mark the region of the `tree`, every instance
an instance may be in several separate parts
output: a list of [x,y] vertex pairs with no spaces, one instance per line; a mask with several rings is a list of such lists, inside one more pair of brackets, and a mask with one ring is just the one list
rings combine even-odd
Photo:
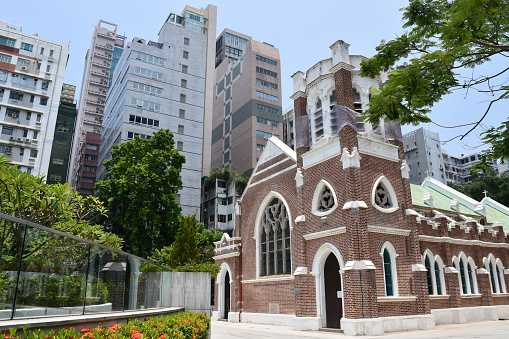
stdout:
[[[14,166],[10,166],[8,157],[2,156],[0,160],[0,212],[15,217],[39,224],[60,231],[84,238],[118,249],[122,249],[122,241],[118,236],[104,231],[102,226],[93,224],[94,220],[89,218],[92,213],[99,215],[104,214],[106,211],[102,203],[95,197],[83,197],[72,189],[68,184],[46,184],[43,176],[34,176],[20,170]],[[48,232],[40,232],[31,228],[26,239],[22,259],[34,256],[47,259],[49,255],[57,257],[68,239]],[[23,227],[4,219],[0,219],[0,268],[10,265],[14,262],[18,262],[21,252]]]
[[210,231],[205,229],[202,224],[197,222],[196,213],[192,215],[184,216],[179,217],[179,227],[175,242],[170,246],[163,247],[162,249],[156,249],[154,254],[149,258],[152,262],[160,267],[147,266],[145,269],[158,270],[162,267],[173,271],[190,272],[210,272],[214,278],[218,274],[220,267],[214,263],[212,257],[214,254],[214,247],[213,242],[220,240],[222,236],[222,232]]
[[249,178],[242,175],[234,171],[227,167],[221,168],[213,168],[210,174],[205,181],[208,183],[213,182],[217,179],[223,180],[229,182],[235,181],[237,194],[241,195],[245,189],[249,180]]
[[494,169],[490,168],[483,173],[481,172],[472,172],[471,177],[471,182],[467,184],[457,185],[452,184],[450,186],[472,198],[479,201],[483,199],[485,189],[488,193],[486,194],[493,199],[506,206],[509,206],[509,176],[499,176]]
[[[508,57],[509,47],[509,0],[410,0],[409,6],[404,9],[403,17],[406,22],[403,27],[410,30],[401,36],[388,42],[383,41],[377,48],[377,55],[361,63],[361,75],[374,78],[381,73],[393,69],[385,86],[372,96],[369,109],[365,111],[363,118],[372,123],[377,123],[382,119],[408,124],[431,122],[428,114],[433,106],[447,94],[459,89],[474,90],[489,95],[491,99],[483,114],[468,131],[459,137],[463,138],[479,125],[495,102],[509,98],[509,87],[506,83],[507,77],[505,73],[509,70],[506,63],[500,63],[500,69],[492,74],[470,78],[461,82],[457,71],[473,69],[477,66],[490,61],[494,57]],[[487,167],[486,159],[493,158],[509,159],[509,147],[507,123],[497,128],[493,128],[482,133],[484,141],[491,144],[492,149],[484,153],[483,167]],[[395,66],[399,62],[411,58],[407,63]]]
[[151,139],[141,139],[137,137],[132,141],[113,146],[111,153],[111,160],[103,161],[107,172],[104,180],[96,183],[97,196],[108,209],[107,218],[100,218],[107,228],[124,239],[126,251],[147,258],[154,250],[172,244],[175,238],[181,208],[175,201],[177,192],[183,187],[180,178],[180,172],[185,159],[174,147],[173,135],[167,130],[159,130]]
[[179,217],[179,227],[176,238],[170,253],[170,264],[174,267],[183,265],[190,262],[195,262],[196,264],[199,260],[199,255],[196,238],[197,226],[196,213],[192,215],[182,216]]

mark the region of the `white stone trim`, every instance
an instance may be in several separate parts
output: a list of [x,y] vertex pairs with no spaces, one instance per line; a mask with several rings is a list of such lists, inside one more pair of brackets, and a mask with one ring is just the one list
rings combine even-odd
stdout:
[[463,298],[478,298],[482,297],[482,294],[478,294],[477,293],[473,294],[461,294],[460,297]]
[[297,91],[297,92],[293,94],[290,98],[291,100],[295,100],[301,97],[307,98],[307,94],[303,91]]
[[267,167],[261,170],[260,170],[253,174],[253,177],[255,177],[264,172],[284,163],[288,161],[292,161],[294,160],[290,158],[286,158],[282,160],[275,163],[274,164]]
[[402,164],[400,169],[402,177],[403,178],[409,179],[410,168],[406,161],[407,160],[403,160]]
[[340,159],[342,163],[343,169],[346,169],[352,167],[356,168],[360,168],[360,162],[361,158],[359,153],[357,147],[353,147],[352,151],[353,152],[349,153],[347,148],[343,148],[343,151]]
[[492,297],[508,297],[509,295],[509,293],[494,293],[493,292]]
[[[372,189],[371,196],[371,202],[373,207],[380,211],[384,213],[392,213],[398,210],[399,208],[397,197],[394,189],[392,185],[388,179],[382,174],[375,182]],[[381,182],[385,187],[391,199],[393,206],[389,208],[384,208],[377,205],[375,201],[375,196],[377,187]]]
[[429,295],[429,299],[436,300],[445,299],[449,299],[450,297],[450,295]]
[[384,276],[384,291],[386,292],[385,266],[384,261],[384,252],[386,249],[389,253],[391,261],[391,277],[393,288],[393,295],[388,297],[392,298],[399,297],[398,279],[396,261],[398,255],[394,246],[391,241],[386,241],[382,246],[380,251],[380,255],[382,259],[382,265]]
[[[222,318],[222,314],[224,310],[222,309],[224,304],[225,298],[225,283],[230,284],[230,297],[231,295],[231,286],[233,277],[231,268],[226,262],[222,262],[220,271],[217,276],[216,283],[218,287],[218,294],[217,317],[218,319]],[[227,272],[229,275],[229,281],[225,282],[226,274]],[[232,309],[231,306],[233,298],[230,298],[230,310]],[[226,318],[230,319],[229,318],[229,313]]]
[[509,309],[506,305],[501,306],[489,306],[467,307],[443,309],[432,309],[431,313],[435,320],[436,325],[457,324],[490,320],[491,321],[499,320],[499,315],[504,316],[505,311]]
[[368,225],[368,232],[380,233],[385,234],[398,235],[405,236],[409,236],[411,232],[410,230],[405,230],[388,227],[382,226],[378,226]]
[[[333,211],[337,209],[338,205],[338,201],[336,193],[334,189],[330,183],[325,180],[321,180],[316,187],[313,195],[312,204],[312,208],[311,210],[314,215],[321,217],[331,214]],[[324,187],[326,187],[330,190],[333,197],[334,203],[333,207],[326,211],[319,211],[316,207],[320,198],[320,194]]]
[[[292,327],[296,316],[293,314],[280,314],[260,313],[256,313],[242,312],[240,316],[242,322],[245,323],[263,324],[279,326],[285,326]],[[238,320],[238,313],[237,318]]]
[[297,168],[297,165],[295,164],[291,166],[284,169],[269,176],[253,183],[249,184],[250,185],[246,187],[249,188],[250,188],[259,184],[263,182],[271,179],[287,171]]
[[342,61],[339,62],[339,63],[330,68],[329,72],[333,74],[338,71],[338,70],[343,69],[350,71],[350,72],[354,70],[355,68],[355,67]]
[[499,243],[487,242],[479,240],[474,240],[456,239],[448,237],[439,237],[423,235],[419,235],[418,238],[419,241],[438,242],[445,242],[453,244],[464,245],[476,246],[493,247],[499,247],[509,249],[509,244],[505,243]]
[[315,143],[315,147],[310,150],[302,155],[303,164],[303,168],[306,169],[324,162],[336,156],[340,156],[342,151],[341,149],[339,137],[335,136],[328,139],[321,139],[323,146]]
[[239,256],[241,254],[238,252],[231,252],[233,253],[222,254],[224,255],[219,255],[212,257],[215,260],[219,260],[228,258],[233,257]]
[[339,234],[346,233],[346,226],[340,226],[340,227],[328,230],[321,231],[308,234],[307,234],[303,236],[305,240],[309,241],[310,240],[322,238]]
[[267,278],[262,278],[247,280],[242,280],[242,283],[245,284],[262,283],[278,281],[290,281],[295,279],[296,278],[292,275],[288,276],[284,276]]
[[382,297],[377,297],[377,301],[380,302],[397,302],[412,301],[416,301],[417,297],[415,296],[384,296]]
[[361,153],[391,161],[398,162],[400,161],[398,153],[399,151],[399,147],[370,138],[364,136],[358,135],[357,137],[358,141],[359,151]]

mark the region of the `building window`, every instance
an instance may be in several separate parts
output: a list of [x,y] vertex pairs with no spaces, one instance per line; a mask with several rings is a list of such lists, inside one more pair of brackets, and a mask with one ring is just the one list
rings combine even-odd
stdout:
[[265,145],[259,144],[257,144],[257,150],[262,150],[263,151],[265,147]]
[[97,156],[95,155],[85,154],[85,160],[89,160],[93,161],[97,160]]
[[57,127],[57,131],[61,133],[67,133],[69,132],[69,128],[62,125],[60,125]]
[[24,156],[24,151],[26,150],[22,147],[23,148],[20,148],[19,156],[20,154],[20,156]]
[[278,97],[258,91],[256,91],[256,95],[259,97],[263,98],[277,102],[278,102]]
[[316,104],[316,108],[317,110],[321,108],[322,107],[322,103],[320,98],[318,98]]
[[427,276],[427,282],[429,295],[445,295],[445,288],[444,267],[443,263],[441,259],[437,254],[435,257],[431,251],[427,250],[424,255],[424,265],[427,270],[426,274]]
[[381,176],[375,183],[373,187],[372,196],[372,205],[380,211],[387,213],[391,213],[397,210],[398,206],[396,194],[392,186],[385,176]]
[[278,127],[279,125],[279,123],[275,121],[270,120],[258,117],[257,118],[257,122],[260,123],[275,127]]
[[187,51],[183,51],[183,57],[184,59],[188,59],[189,55],[189,52]]
[[[9,55],[3,54],[0,53],[0,62],[11,63],[12,59],[13,58]],[[2,80],[5,81],[7,80],[7,73],[2,73],[5,74],[5,80],[3,77]]]
[[275,114],[278,114],[279,112],[279,110],[274,108],[259,104],[256,105],[256,106],[258,110],[259,110]]
[[11,47],[15,47],[15,42],[16,40],[1,36],[0,37],[0,45],[5,45]]
[[162,88],[159,88],[154,86],[146,85],[141,83],[135,82],[132,83],[132,88],[139,91],[143,92],[160,96],[162,95]]
[[139,60],[141,60],[145,62],[162,66],[164,66],[165,62],[165,59],[164,59],[157,57],[144,53],[136,51],[135,54],[135,58]]
[[40,50],[40,54],[43,55],[44,53],[44,47],[41,47]]
[[38,150],[31,150],[30,157],[33,158],[37,158],[38,154]]
[[190,39],[186,37],[184,37],[184,45],[189,45],[190,43]]
[[147,69],[141,67],[137,67],[137,66],[133,69],[135,70],[135,74],[150,78],[159,80],[163,80],[163,73],[158,72]]
[[476,267],[471,257],[467,258],[464,252],[460,252],[459,256],[453,258],[453,266],[457,269],[458,273],[458,277],[460,288],[461,294],[477,294],[477,284],[475,271]]
[[43,114],[37,114],[36,121],[39,122],[41,121],[42,115]]
[[47,65],[46,70],[46,72],[50,72],[51,70],[51,65]]
[[181,151],[183,151],[183,142],[181,141],[177,141],[177,149]]
[[100,146],[96,144],[92,144],[88,143],[86,145],[86,149],[93,150],[97,150],[99,147]]
[[20,112],[20,110],[13,109],[9,108],[7,108],[5,113],[5,117],[6,116],[13,118],[19,118]]
[[0,153],[4,153],[9,155],[12,154],[12,146],[2,145],[0,145]]
[[17,65],[22,67],[23,68],[29,68],[30,66],[30,61],[26,59],[18,58]]
[[260,73],[274,77],[277,77],[277,73],[263,68],[257,66],[256,68],[256,72]]
[[86,164],[83,168],[84,171],[93,172],[97,171],[96,170],[96,167],[92,166],[86,166]]
[[188,66],[186,65],[182,65],[182,73],[188,73]]
[[186,88],[187,88],[187,80],[185,79],[181,79],[181,87]]
[[181,103],[185,103],[186,101],[186,95],[184,94],[180,94],[180,101]]
[[21,48],[20,49],[32,52],[34,46],[31,44],[26,43],[22,42],[21,44]]
[[394,246],[390,242],[386,242],[382,247],[382,251],[381,253],[383,261],[384,277],[386,296],[398,296],[397,276],[396,265],[396,259],[397,255]]
[[38,138],[38,133],[39,132],[35,131],[33,133],[33,138],[34,140]]
[[15,100],[23,100],[23,93],[18,91],[12,91],[11,89],[9,96],[10,99]]
[[49,56],[52,57],[54,56],[54,50],[50,50]]
[[2,129],[2,134],[5,135],[13,135],[14,133],[14,129],[13,127],[3,126]]
[[184,119],[185,117],[185,110],[183,109],[179,109],[179,118],[180,118]]
[[61,175],[51,174],[50,176],[50,180],[57,181],[61,181]]
[[23,137],[26,138],[28,137],[28,130],[24,129],[26,130],[23,130]]
[[265,276],[285,274],[290,274],[291,272],[290,232],[289,217],[284,204],[278,197],[273,197],[265,208],[262,217],[260,228],[260,276]]
[[257,84],[261,85],[275,89],[278,89],[278,85],[274,83],[273,83],[260,79],[257,78],[256,81]]
[[49,81],[42,81],[41,89],[47,91],[49,86]]
[[95,183],[95,179],[93,178],[87,177],[83,177],[82,180],[83,183]]
[[242,48],[246,44],[248,40],[245,39],[228,33],[226,33],[226,43],[229,44]]
[[156,103],[151,102],[139,99],[132,98],[131,101],[131,105],[151,111],[158,112],[162,111],[161,110],[161,105]]
[[184,126],[182,125],[178,125],[178,134],[184,134]]
[[272,65],[277,66],[277,61],[271,59],[258,55],[256,55],[256,60],[257,60],[268,63]]
[[63,159],[59,158],[53,158],[53,164],[62,165],[63,165],[64,161]]
[[506,293],[506,288],[504,274],[504,268],[502,264],[501,260],[496,258],[490,253],[487,258],[484,258],[484,265],[486,269],[489,273],[492,293],[497,294],[502,293]]
[[41,97],[40,100],[40,105],[45,106],[47,105],[48,99],[47,97]]
[[242,50],[234,48],[227,46],[225,46],[225,52],[229,54],[237,57],[241,57],[242,55]]
[[336,205],[336,200],[334,191],[326,181],[322,180],[317,186],[313,199],[313,213],[320,215],[330,214]]

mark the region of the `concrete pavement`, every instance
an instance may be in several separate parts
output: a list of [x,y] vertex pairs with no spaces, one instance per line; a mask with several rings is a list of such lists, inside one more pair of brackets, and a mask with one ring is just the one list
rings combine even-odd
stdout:
[[[294,339],[309,339],[318,338],[329,339],[341,337],[346,339],[348,337],[340,333],[332,333],[320,331],[294,331],[289,327],[244,323],[230,323],[218,321],[212,321],[212,339],[231,339],[235,338],[256,339],[261,338]],[[509,338],[509,321],[502,321],[491,321],[462,324],[454,324],[438,326],[435,330],[427,331],[420,331],[398,332],[390,333],[380,337],[363,337],[361,338],[406,339],[460,338],[464,339],[485,338],[504,339]]]

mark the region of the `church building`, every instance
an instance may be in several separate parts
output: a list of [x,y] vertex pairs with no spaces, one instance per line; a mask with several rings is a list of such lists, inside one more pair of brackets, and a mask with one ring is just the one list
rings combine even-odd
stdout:
[[216,245],[215,260],[222,267],[216,282],[214,319],[291,326],[296,330],[341,329],[348,335],[379,335],[393,331],[434,329],[437,324],[492,320],[509,316],[509,269],[509,241],[503,228],[509,225],[509,209],[488,198],[479,203],[432,179],[426,180],[420,187],[409,183],[409,168],[405,161],[401,131],[398,124],[381,122],[376,126],[360,121],[359,114],[368,104],[372,89],[380,88],[387,79],[387,73],[375,79],[362,78],[359,74],[360,63],[365,57],[349,54],[349,45],[341,40],[330,46],[332,57],[319,62],[307,71],[294,73],[295,152],[276,137],[269,139],[235,211],[236,215],[235,237],[224,236]]

